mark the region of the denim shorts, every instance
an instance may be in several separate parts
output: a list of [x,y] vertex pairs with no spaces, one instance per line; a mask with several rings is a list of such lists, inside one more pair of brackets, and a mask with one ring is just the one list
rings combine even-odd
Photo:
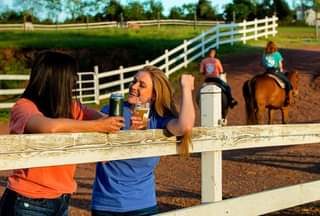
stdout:
[[51,199],[34,199],[22,196],[15,192],[9,189],[6,189],[1,199],[0,204],[0,216],[68,216],[68,207],[70,198],[70,194],[64,194],[57,198]]
[[156,206],[146,208],[137,210],[126,212],[112,212],[106,211],[92,210],[92,216],[148,216],[153,215],[159,213],[158,207]]

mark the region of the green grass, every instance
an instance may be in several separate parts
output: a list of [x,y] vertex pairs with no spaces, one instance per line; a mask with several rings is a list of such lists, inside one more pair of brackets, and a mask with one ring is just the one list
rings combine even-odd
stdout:
[[49,32],[47,31],[24,32],[20,31],[0,32],[0,48],[106,48],[129,47],[147,47],[151,48],[155,46],[170,47],[178,45],[182,40],[194,37],[209,28],[200,27],[195,30],[191,27],[182,27],[168,26],[159,28],[153,27],[144,27],[138,30],[110,28],[95,30],[76,30],[54,31]]
[[10,109],[1,109],[0,112],[0,122],[8,122],[10,111]]
[[248,45],[253,46],[263,47],[265,46],[267,41],[271,40],[275,41],[278,47],[281,48],[306,48],[311,47],[320,46],[320,40],[316,40],[315,35],[315,31],[314,27],[280,27],[276,30],[278,30],[278,34],[274,37],[270,36],[266,39],[263,38],[256,41],[252,40],[248,42]]

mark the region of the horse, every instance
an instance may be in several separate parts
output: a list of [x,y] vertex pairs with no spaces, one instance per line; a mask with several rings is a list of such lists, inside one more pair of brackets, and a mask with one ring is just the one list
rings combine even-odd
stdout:
[[[268,75],[269,74],[264,73],[256,76],[250,80],[247,80],[243,85],[242,89],[246,107],[247,124],[263,124],[265,120],[265,114],[266,108],[268,111],[268,123],[271,124],[273,123],[273,119],[274,111],[280,109],[282,114],[282,123],[287,125],[288,121],[288,107],[295,102],[286,103],[286,94],[285,89],[280,87],[278,82],[273,78]],[[285,73],[291,83],[293,89],[288,93],[295,97],[298,95],[298,86],[299,74],[295,69],[294,71]]]

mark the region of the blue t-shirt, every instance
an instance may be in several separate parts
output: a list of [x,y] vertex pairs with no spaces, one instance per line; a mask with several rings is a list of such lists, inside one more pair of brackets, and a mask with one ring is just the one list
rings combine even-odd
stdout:
[[263,65],[267,68],[274,68],[278,70],[279,70],[280,66],[280,64],[283,59],[281,55],[277,50],[276,52],[269,54],[264,54],[263,57]]
[[[124,212],[137,210],[154,206],[156,205],[155,183],[154,170],[159,161],[159,157],[148,157],[150,158],[145,158],[122,160],[110,161],[105,163],[99,162],[96,167],[96,178],[93,186],[92,209],[101,211]],[[161,117],[151,110],[150,113],[148,127],[150,129],[164,129],[169,121],[174,118],[172,116],[168,117]],[[124,112],[125,126],[124,130],[128,130],[130,126],[130,121],[131,115],[129,103],[124,103]],[[101,111],[105,113],[109,113],[109,106],[104,106]]]

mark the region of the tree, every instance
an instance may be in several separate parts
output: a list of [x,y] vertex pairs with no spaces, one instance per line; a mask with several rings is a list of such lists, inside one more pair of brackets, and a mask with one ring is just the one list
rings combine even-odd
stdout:
[[47,14],[49,19],[55,20],[56,24],[58,22],[58,18],[60,13],[61,13],[62,9],[62,4],[61,0],[46,0],[45,5],[44,5],[47,10]]
[[292,12],[289,7],[288,3],[284,0],[274,0],[273,6],[273,10],[276,14],[279,19],[283,21],[284,20],[288,21],[292,20]]
[[46,0],[14,0],[13,3],[14,8],[16,8],[16,11],[21,12],[22,12],[24,19],[25,22],[27,20],[25,19],[30,19],[27,21],[35,21],[34,18],[39,16],[39,14],[42,10],[43,12],[44,5]]
[[146,19],[145,10],[143,4],[138,1],[133,1],[129,3],[128,4],[124,9],[124,15],[127,20],[141,20]]
[[234,15],[236,20],[234,21],[241,21],[245,19],[247,20],[251,20],[257,17],[257,6],[255,1],[247,0],[233,0],[233,3],[230,3],[225,6],[224,16],[225,16],[228,21],[233,21]]
[[182,5],[184,17],[187,19],[193,20],[195,16],[196,8],[196,4],[188,3],[190,4],[184,4]]
[[122,6],[118,0],[110,0],[106,8],[105,7],[106,15],[107,19],[113,21],[120,21],[121,17],[121,15],[123,12],[123,8]]
[[21,23],[23,19],[23,14],[20,12],[15,11],[11,10],[9,10],[2,12],[0,15],[0,22],[3,23]]
[[184,11],[182,7],[178,7],[177,6],[173,7],[170,9],[169,18],[172,19],[183,19],[184,17]]
[[215,19],[216,17],[216,12],[211,3],[211,1],[207,0],[199,0],[199,1],[196,8],[197,13],[197,17],[201,19]]
[[147,0],[144,4],[145,8],[147,8],[146,13],[147,18],[150,19],[158,19],[158,18],[163,16],[162,14],[163,10],[163,6],[161,2],[162,1],[151,0]]
[[271,0],[263,0],[261,3],[257,4],[257,18],[265,18],[267,15],[268,17],[273,15],[273,13],[274,13],[272,8],[273,8]]

